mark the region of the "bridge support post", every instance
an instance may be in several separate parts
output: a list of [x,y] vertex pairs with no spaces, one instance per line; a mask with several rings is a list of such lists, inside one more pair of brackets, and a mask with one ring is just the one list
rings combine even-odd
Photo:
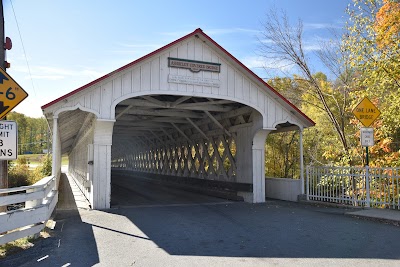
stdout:
[[252,150],[252,159],[253,181],[253,203],[261,203],[265,202],[265,143],[267,136],[270,131],[266,130],[260,130],[256,132],[256,133],[253,139]]
[[300,191],[302,196],[303,195],[305,194],[304,172],[304,160],[303,143],[303,130],[304,129],[300,128],[299,133],[300,157],[300,179],[301,189]]
[[60,180],[61,166],[61,143],[59,135],[58,122],[58,116],[54,114],[53,118],[52,139],[52,174],[56,179],[56,188],[58,188],[59,180]]
[[91,203],[93,209],[105,209],[110,208],[111,192],[111,151],[113,128],[114,124],[114,120],[104,120],[98,119],[95,124],[94,132],[93,153],[93,178],[91,184]]

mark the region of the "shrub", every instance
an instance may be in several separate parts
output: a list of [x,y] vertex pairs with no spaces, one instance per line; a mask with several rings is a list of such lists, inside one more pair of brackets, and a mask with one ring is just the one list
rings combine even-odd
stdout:
[[47,154],[47,155],[43,156],[41,160],[41,164],[33,171],[29,170],[29,167],[27,161],[24,157],[21,157],[16,160],[14,164],[9,164],[8,177],[9,184],[9,188],[14,187],[24,186],[31,185],[35,183],[45,177],[51,175],[52,169],[52,160],[51,155]]
[[15,162],[15,164],[9,164],[8,169],[9,167],[8,174],[8,183],[9,188],[23,186],[30,185],[29,181],[30,173],[26,158],[18,158]]
[[41,158],[41,163],[33,172],[30,180],[31,184],[33,184],[45,177],[50,176],[52,172],[52,158],[50,154],[47,154]]

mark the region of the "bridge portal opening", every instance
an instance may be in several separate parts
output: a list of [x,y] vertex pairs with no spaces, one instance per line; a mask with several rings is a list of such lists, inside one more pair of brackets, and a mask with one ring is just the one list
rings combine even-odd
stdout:
[[[244,153],[237,151],[243,147],[243,132],[250,132],[254,123],[260,116],[256,110],[245,105],[233,101],[200,97],[169,95],[147,95],[124,100],[117,105],[115,111],[116,120],[113,132],[111,189],[111,205],[148,204],[153,204],[163,198],[167,202],[172,203],[179,200],[193,202],[219,200],[203,196],[207,195],[232,200],[243,200],[237,192],[252,192],[251,175],[244,170],[248,168],[244,159],[238,164],[238,158]],[[189,191],[193,193],[189,195],[185,191]]]

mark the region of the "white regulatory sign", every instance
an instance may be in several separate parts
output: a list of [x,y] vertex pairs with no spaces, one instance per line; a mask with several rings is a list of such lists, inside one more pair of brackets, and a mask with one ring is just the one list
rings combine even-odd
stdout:
[[374,144],[374,132],[373,128],[362,128],[360,129],[361,133],[361,145],[365,147],[373,146]]
[[17,125],[15,121],[6,121],[0,120],[0,160],[12,160],[17,159],[18,149],[17,144],[18,136],[18,132]]

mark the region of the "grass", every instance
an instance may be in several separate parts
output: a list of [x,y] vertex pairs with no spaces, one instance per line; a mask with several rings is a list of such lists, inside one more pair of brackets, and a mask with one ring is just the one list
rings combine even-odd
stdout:
[[[41,159],[47,154],[26,154],[22,155],[18,155],[18,158],[26,158],[26,159],[29,163],[30,164],[35,165],[37,166],[41,164]],[[69,162],[68,157],[69,156],[62,156],[62,164],[60,165],[68,165]],[[9,161],[12,163],[15,161]]]
[[42,157],[46,154],[25,154],[23,155],[18,155],[18,158],[25,158],[29,163],[30,164],[39,165],[41,162]]
[[32,237],[26,237],[7,243],[3,245],[0,245],[0,259],[6,258],[7,256],[30,248],[34,246],[36,241],[42,238],[47,238],[51,236],[47,229],[44,229],[41,233],[40,231],[39,237],[34,238]]
[[30,238],[26,237],[8,243],[0,246],[0,259],[2,259],[6,257],[6,256],[29,248],[33,246],[33,243],[30,241],[34,241]]

